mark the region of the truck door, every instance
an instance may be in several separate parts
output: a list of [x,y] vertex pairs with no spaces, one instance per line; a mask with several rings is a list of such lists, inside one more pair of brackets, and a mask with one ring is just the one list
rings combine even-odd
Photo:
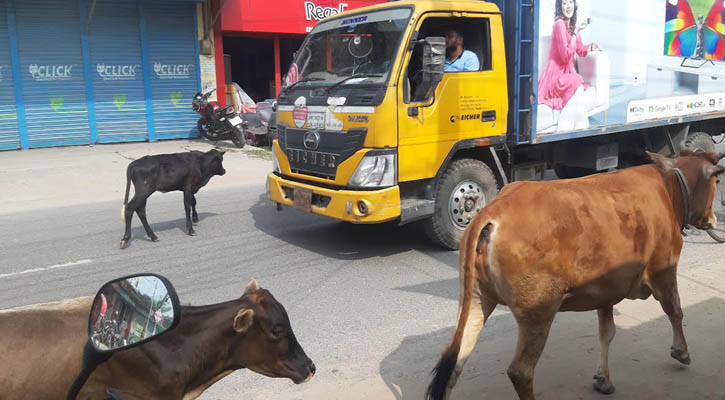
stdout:
[[455,30],[463,36],[463,48],[475,55],[479,62],[479,69],[445,73],[441,82],[432,91],[420,83],[422,64],[423,43],[411,46],[405,57],[400,80],[398,85],[399,157],[399,181],[403,182],[434,177],[451,149],[460,140],[505,134],[507,123],[507,98],[505,60],[499,15],[460,13],[428,13],[417,21],[417,40],[430,36],[446,36],[446,31]]

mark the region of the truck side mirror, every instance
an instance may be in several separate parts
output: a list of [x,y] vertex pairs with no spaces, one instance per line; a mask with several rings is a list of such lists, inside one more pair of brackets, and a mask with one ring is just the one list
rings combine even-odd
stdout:
[[423,82],[429,83],[432,87],[441,81],[444,73],[446,43],[444,37],[426,37],[424,40],[423,58],[422,63]]

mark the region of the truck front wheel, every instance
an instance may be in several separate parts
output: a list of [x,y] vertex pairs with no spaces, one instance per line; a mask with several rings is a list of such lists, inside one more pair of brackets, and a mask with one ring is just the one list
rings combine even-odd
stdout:
[[465,229],[474,217],[498,192],[496,177],[488,166],[479,160],[471,159],[460,159],[452,162],[438,182],[436,193],[434,215],[426,221],[426,232],[432,240],[452,250],[458,249]]

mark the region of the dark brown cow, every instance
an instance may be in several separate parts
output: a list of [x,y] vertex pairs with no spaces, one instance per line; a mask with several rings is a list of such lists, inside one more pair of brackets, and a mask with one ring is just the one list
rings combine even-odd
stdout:
[[427,395],[428,400],[447,398],[473,349],[486,320],[498,304],[507,305],[518,323],[518,342],[513,360],[507,371],[520,399],[534,399],[533,383],[534,369],[543,349],[555,314],[559,311],[598,310],[601,353],[594,383],[594,389],[606,394],[614,392],[608,369],[608,347],[615,333],[613,306],[624,299],[644,299],[654,295],[671,321],[674,338],[670,355],[685,365],[691,363],[682,327],[682,314],[676,280],[676,270],[683,242],[681,234],[684,225],[691,224],[700,229],[707,229],[717,224],[712,205],[717,176],[725,171],[725,167],[716,165],[723,154],[683,152],[674,160],[649,152],[654,164],[576,179],[547,182],[518,182],[505,187],[498,196],[477,215],[464,233],[460,254],[460,302],[455,334],[436,367]]
[[[314,375],[315,367],[297,341],[284,308],[267,290],[261,288],[251,279],[241,298],[223,303],[199,307],[181,307],[181,323],[173,330],[155,340],[115,354],[93,372],[78,396],[78,400],[95,400],[108,398],[107,389],[119,394],[125,400],[188,400],[198,398],[204,390],[236,369],[247,368],[266,376],[289,378],[296,383],[303,383]],[[0,311],[0,391],[2,400],[30,399],[37,400],[62,400],[81,369],[82,350],[87,337],[88,316],[93,298],[87,298]]]

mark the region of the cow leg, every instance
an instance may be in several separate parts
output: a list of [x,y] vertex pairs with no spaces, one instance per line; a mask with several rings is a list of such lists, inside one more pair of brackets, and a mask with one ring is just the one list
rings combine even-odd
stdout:
[[151,229],[148,223],[146,216],[146,200],[144,200],[140,207],[136,211],[139,217],[148,236],[153,242],[157,242],[159,240],[158,238]]
[[514,358],[509,367],[507,373],[515,388],[520,400],[534,400],[533,380],[535,367],[544,348],[558,306],[555,307],[544,307],[517,312],[513,310],[518,324],[518,340]]
[[599,325],[600,357],[596,373],[593,378],[595,380],[593,386],[595,390],[603,394],[610,394],[615,391],[615,387],[611,384],[608,363],[608,354],[610,344],[615,334],[616,330],[613,317],[613,306],[609,306],[597,310],[598,314]]
[[194,194],[192,194],[191,197],[191,202],[192,218],[192,222],[196,224],[199,221],[198,216],[196,209],[196,203],[197,205],[196,199]]
[[[125,232],[123,237],[120,243],[120,248],[123,249],[127,246],[129,241],[131,237],[131,223],[134,212],[139,208],[141,204],[145,202],[148,195],[141,193],[136,192],[133,197],[126,205],[124,210]],[[135,189],[137,187],[134,183]]]
[[683,313],[681,307],[676,278],[676,268],[673,267],[659,274],[651,279],[650,283],[653,294],[660,303],[663,310],[667,315],[671,323],[673,331],[673,344],[671,347],[671,356],[683,364],[690,365],[691,361],[682,325]]
[[186,217],[186,225],[189,236],[194,236],[195,234],[191,220],[191,199],[193,195],[190,188],[186,187],[184,191],[184,205]]

